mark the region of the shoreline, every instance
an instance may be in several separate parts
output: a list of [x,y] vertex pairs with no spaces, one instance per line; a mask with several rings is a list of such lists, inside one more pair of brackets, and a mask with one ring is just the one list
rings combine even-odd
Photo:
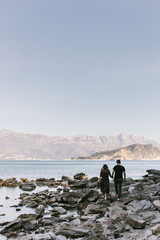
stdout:
[[[17,162],[15,161],[20,162],[20,161],[24,162],[22,161],[35,162],[33,161],[37,162],[41,162],[54,161],[52,162],[57,161],[74,161],[72,162],[77,161],[107,161],[111,162],[109,161],[113,162],[114,160],[114,162],[117,160],[111,159],[75,159],[68,158],[64,159],[0,159],[0,162]],[[123,162],[128,161],[160,161],[160,159],[135,159],[137,160],[133,159],[123,159],[120,161],[125,161]]]
[[[3,239],[11,240],[34,240],[41,239],[54,240],[52,239],[61,240],[75,239],[84,240],[101,240],[106,238],[110,240],[119,238],[123,240],[126,239],[130,240],[134,239],[146,239],[150,240],[159,239],[160,235],[160,170],[148,169],[146,175],[141,179],[136,179],[128,178],[122,189],[122,197],[120,203],[115,196],[114,183],[110,181],[110,194],[107,200],[104,199],[97,185],[98,176],[90,179],[83,173],[77,174],[73,177],[62,176],[60,180],[40,178],[35,181],[24,179],[22,183],[14,188],[21,192],[16,201],[17,201],[12,207],[13,212],[18,212],[18,217],[11,221],[4,222],[0,222],[0,233]],[[42,190],[38,191],[37,187],[48,187]],[[5,202],[12,201],[6,196]],[[31,211],[27,213],[30,208]]]

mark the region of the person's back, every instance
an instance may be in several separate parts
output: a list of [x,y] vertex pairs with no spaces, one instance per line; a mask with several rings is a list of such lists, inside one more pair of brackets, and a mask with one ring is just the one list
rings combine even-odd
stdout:
[[121,161],[119,160],[117,160],[117,164],[118,165],[114,166],[112,174],[112,177],[114,174],[114,180],[115,186],[116,196],[118,196],[118,199],[116,200],[119,200],[121,196],[121,191],[123,180],[123,174],[124,176],[124,180],[126,180],[126,176],[125,169],[121,164]]
[[121,165],[115,165],[117,166],[113,166],[115,167],[113,168],[115,172],[115,176],[114,179],[123,179],[123,173],[125,170],[125,168]]
[[109,176],[112,177],[109,168],[108,170],[108,166],[105,164],[104,164],[101,170],[99,180],[98,180],[100,184],[101,191],[105,198],[106,199],[107,199],[109,192]]

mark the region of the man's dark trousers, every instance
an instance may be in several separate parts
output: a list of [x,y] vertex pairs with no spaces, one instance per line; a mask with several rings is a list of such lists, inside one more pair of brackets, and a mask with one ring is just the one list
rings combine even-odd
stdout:
[[119,199],[121,196],[121,191],[123,180],[124,179],[119,178],[121,179],[114,179],[115,189],[116,193],[118,196]]

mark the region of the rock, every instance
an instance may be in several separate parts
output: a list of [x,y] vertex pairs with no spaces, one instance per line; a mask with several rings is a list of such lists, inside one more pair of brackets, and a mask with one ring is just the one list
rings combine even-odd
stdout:
[[2,187],[4,182],[4,180],[2,179],[0,179],[0,187]]
[[19,186],[19,188],[23,190],[24,191],[33,191],[36,187],[36,185],[32,183],[21,183]]
[[71,192],[63,192],[61,195],[61,197],[59,201],[60,202],[69,204],[73,206],[73,204],[77,204],[77,201],[78,203],[80,197],[81,197],[82,194],[78,192],[73,191]]
[[20,181],[21,179],[21,183],[27,182],[31,182],[26,178],[21,178]]
[[132,215],[128,215],[126,221],[126,223],[130,225],[134,228],[137,229],[141,229],[145,227],[146,223],[141,217],[135,214],[130,214]]
[[27,202],[26,207],[31,208],[37,208],[38,207],[38,203],[34,201],[28,201],[28,204]]
[[64,208],[60,207],[54,207],[51,211],[53,214],[54,215],[56,216],[62,214],[66,214],[67,212]]
[[75,175],[74,174],[74,179],[79,180],[87,180],[88,178],[88,176],[83,173],[79,173]]
[[62,183],[61,181],[61,186],[64,187],[68,187],[68,181],[63,181]]
[[78,181],[80,182],[76,182],[70,185],[70,188],[75,189],[82,189],[86,188],[87,184],[87,182],[85,181]]
[[33,235],[32,240],[59,240],[54,233],[50,232],[49,233],[39,234]]
[[132,194],[137,193],[135,192],[139,192],[143,190],[142,184],[140,183],[137,183],[130,185],[128,191]]
[[69,182],[75,182],[75,179],[70,177],[64,176],[63,175],[61,179],[65,181],[67,180]]
[[156,224],[158,225],[153,226],[151,229],[153,233],[153,234],[158,235],[160,234],[160,224]]
[[89,191],[80,198],[79,203],[86,202],[84,201],[90,202],[94,202],[98,200],[99,196],[99,192],[94,190],[91,190]]
[[38,225],[38,222],[35,220],[31,220],[33,221],[26,222],[23,224],[23,228],[26,230],[32,231],[33,230],[37,229]]
[[121,208],[117,206],[113,206],[115,207],[111,207],[109,212],[109,216],[112,223],[114,223],[114,224],[119,222],[121,221],[125,221],[125,220],[127,216],[128,215],[126,211],[125,211]]
[[4,234],[5,233],[14,231],[22,227],[22,222],[20,220],[17,220],[13,221],[9,223],[4,227],[1,229],[0,233]]
[[93,178],[89,179],[89,183],[97,182],[98,181],[98,177],[91,177]]
[[160,170],[150,169],[149,170],[145,170],[150,174],[157,175],[159,175],[160,178]]
[[[139,213],[139,217],[140,215],[143,219],[144,221],[145,219],[146,223],[151,224],[153,225],[154,224],[154,220],[158,220],[158,218],[160,222],[160,213],[157,211],[143,211]],[[153,220],[153,224],[152,223]],[[156,221],[155,223],[157,223]]]
[[49,199],[48,204],[51,205],[57,201],[56,197],[51,197],[53,198]]
[[29,221],[36,220],[37,216],[36,214],[22,214],[18,216],[18,219],[21,221],[25,222]]
[[160,200],[155,200],[153,203],[158,210],[160,211]]
[[36,209],[35,212],[40,215],[42,215],[44,213],[45,209],[43,205],[39,205]]
[[16,179],[17,178],[9,178],[11,179],[6,179],[3,183],[2,185],[8,187],[16,187],[20,184],[19,183]]
[[87,236],[89,233],[91,231],[82,227],[72,226],[64,226],[62,227],[61,227],[57,233],[58,234],[60,234],[68,238],[77,238]]
[[41,221],[42,226],[51,226],[53,222],[53,219],[51,218],[43,218]]
[[134,212],[138,212],[144,210],[142,211],[147,210],[151,210],[151,211],[155,210],[155,209],[154,205],[149,201],[147,200],[143,200],[139,201],[135,200],[131,202],[127,205],[131,206],[131,207],[130,209]]
[[16,208],[16,211],[21,211],[21,208]]
[[105,204],[104,205],[92,204],[94,203],[90,204],[89,204],[84,211],[84,215],[93,214],[104,214],[107,210],[107,208]]

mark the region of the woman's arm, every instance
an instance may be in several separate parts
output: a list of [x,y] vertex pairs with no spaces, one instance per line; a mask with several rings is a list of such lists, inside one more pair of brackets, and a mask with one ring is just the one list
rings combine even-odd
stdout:
[[113,168],[112,175],[112,179],[113,177],[115,172]]

